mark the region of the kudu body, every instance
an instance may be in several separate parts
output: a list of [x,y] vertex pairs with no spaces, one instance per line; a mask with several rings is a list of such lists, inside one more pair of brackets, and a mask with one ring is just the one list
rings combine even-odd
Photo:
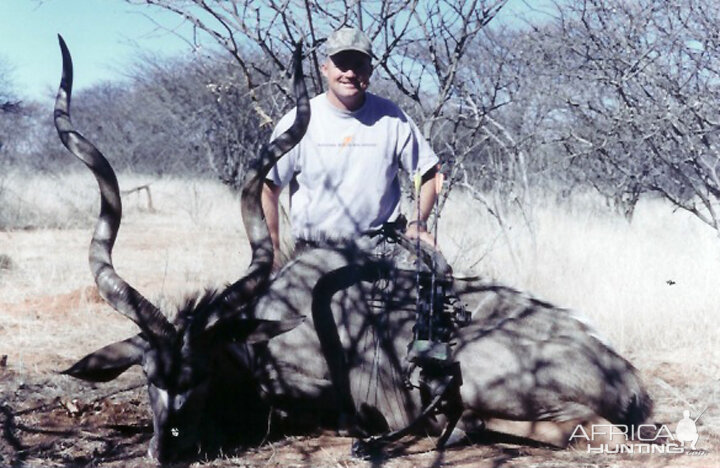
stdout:
[[[147,377],[154,429],[149,453],[164,462],[194,448],[199,435],[191,430],[208,397],[208,375],[212,373],[216,355],[231,349],[245,381],[237,397],[269,402],[292,415],[299,408],[336,415],[348,412],[358,415],[359,426],[368,434],[397,430],[416,420],[425,404],[426,395],[418,388],[417,370],[405,360],[415,321],[415,287],[411,278],[397,273],[393,260],[398,245],[386,246],[387,255],[370,254],[360,242],[302,251],[270,281],[272,246],[259,204],[260,185],[272,162],[300,140],[309,119],[309,106],[302,81],[299,53],[295,57],[295,89],[299,97],[295,123],[289,131],[262,151],[260,168],[248,175],[242,192],[243,218],[253,251],[253,259],[246,275],[223,291],[208,293],[188,303],[173,324],[115,273],[110,256],[121,218],[116,176],[103,156],[73,128],[68,115],[72,70],[69,54],[62,40],[63,78],[55,108],[55,120],[62,142],[89,167],[99,182],[102,207],[90,250],[90,266],[101,294],[114,308],[138,324],[141,334],[93,352],[65,372],[75,377],[95,381],[110,381],[134,364],[141,364]],[[634,368],[573,314],[497,284],[456,279],[455,293],[473,314],[470,325],[454,331],[453,359],[459,362],[464,382],[460,388],[465,426],[476,427],[487,418],[527,421],[586,422],[600,417],[614,423],[636,424],[646,419],[652,405]],[[438,432],[442,418],[426,418],[416,430]],[[550,442],[562,445],[564,435]]]
[[[469,325],[456,329],[453,338],[454,360],[459,362],[463,383],[460,389],[463,404],[461,428],[472,429],[482,427],[483,421],[492,420],[492,427],[563,447],[576,424],[597,422],[632,425],[643,423],[650,414],[652,403],[634,367],[623,358],[576,313],[538,300],[510,288],[476,279],[455,279],[455,292],[472,314]],[[278,320],[304,312],[308,319],[293,331],[273,338],[266,346],[274,357],[273,368],[281,375],[305,376],[305,383],[322,381],[332,374],[337,393],[349,394],[352,407],[341,410],[357,413],[369,433],[400,429],[414,421],[425,404],[417,384],[417,370],[407,362],[408,347],[413,337],[415,290],[413,275],[394,275],[394,265],[348,248],[310,250],[301,254],[281,271],[255,307],[255,317]],[[421,430],[436,433],[441,429],[443,420],[428,419]],[[511,424],[504,421],[533,422],[525,425]],[[403,248],[395,245],[390,247],[391,252]],[[561,423],[556,425],[538,423],[543,421]]]

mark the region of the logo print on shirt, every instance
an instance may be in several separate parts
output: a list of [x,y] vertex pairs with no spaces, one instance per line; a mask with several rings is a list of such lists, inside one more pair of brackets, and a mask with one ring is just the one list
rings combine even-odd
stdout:
[[334,136],[330,136],[331,142],[319,142],[316,147],[323,148],[327,147],[332,148],[341,148],[375,147],[379,146],[377,142],[373,142],[363,143],[355,141],[355,135],[349,135],[344,137],[340,141],[336,140]]
[[343,138],[343,140],[341,146],[343,148],[351,144],[352,141],[354,137],[351,135]]

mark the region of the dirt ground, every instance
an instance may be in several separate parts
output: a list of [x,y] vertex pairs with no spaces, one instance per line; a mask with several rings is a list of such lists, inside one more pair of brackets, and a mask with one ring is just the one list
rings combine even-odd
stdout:
[[[86,266],[89,230],[0,232],[0,248],[7,246],[11,261],[0,269],[0,461],[0,467],[147,467],[156,465],[145,456],[152,429],[142,373],[134,368],[116,380],[105,384],[88,384],[57,373],[92,350],[135,333],[133,325],[112,311],[96,294]],[[480,437],[473,444],[436,452],[430,439],[409,440],[382,460],[364,461],[350,457],[351,440],[327,431],[304,435],[287,433],[254,447],[239,447],[213,459],[193,461],[193,466],[344,467],[384,466],[389,468],[454,466],[459,467],[539,467],[720,466],[720,437],[717,401],[719,366],[702,350],[669,350],[665,353],[651,353],[626,356],[640,368],[656,404],[654,421],[674,429],[686,409],[710,405],[697,422],[699,437],[697,452],[680,454],[598,454],[579,449],[557,450],[489,433]],[[158,291],[171,296],[209,282],[214,284],[228,279],[223,256],[212,255],[214,245],[240,249],[244,239],[236,231],[212,232],[198,228],[198,233],[187,229],[183,238],[156,230],[141,237],[147,226],[136,226],[136,233],[128,235],[115,264],[140,291]],[[208,252],[180,266],[168,265],[168,258],[186,257],[189,252]],[[205,277],[199,272],[218,271],[217,277]]]

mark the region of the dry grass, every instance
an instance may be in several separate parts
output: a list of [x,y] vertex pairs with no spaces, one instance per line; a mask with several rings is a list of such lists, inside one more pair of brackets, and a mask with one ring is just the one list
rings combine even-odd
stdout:
[[[640,204],[631,223],[617,215],[593,198],[585,194],[563,205],[537,206],[533,214],[533,235],[518,215],[509,217],[510,233],[508,241],[498,232],[497,223],[479,205],[465,200],[456,200],[442,216],[441,243],[458,268],[477,262],[478,253],[485,255],[475,268],[483,274],[561,305],[581,311],[590,317],[622,351],[666,350],[669,342],[681,347],[691,346],[706,354],[719,351],[717,336],[709,327],[719,318],[720,291],[716,279],[720,277],[720,240],[711,229],[685,212],[674,212],[662,201],[647,201]],[[475,251],[464,250],[462,239],[469,234],[480,240]],[[519,265],[511,260],[513,255],[520,260]]]
[[[240,276],[250,260],[240,218],[239,204],[226,188],[212,181],[192,181],[158,180],[150,185],[155,211],[149,212],[145,196],[135,193],[125,199],[124,216],[113,257],[118,272],[150,299],[161,304],[171,301],[167,309],[195,290],[210,286],[219,286]],[[57,353],[61,342],[84,343],[91,337],[94,346],[98,340],[97,322],[102,323],[108,340],[126,336],[134,330],[131,323],[92,300],[86,300],[85,288],[94,285],[87,263],[87,251],[93,222],[77,221],[83,228],[57,229],[30,229],[0,232],[0,252],[9,256],[13,265],[11,269],[0,271],[0,296],[4,304],[13,304],[16,311],[8,317],[3,317],[1,327],[15,331],[0,342],[0,354],[26,354],[37,355]],[[44,197],[34,194],[39,199],[67,198],[69,207],[87,203],[96,217],[98,202],[97,189],[93,178],[75,175],[65,180],[55,179],[55,184],[33,181],[27,186],[29,192],[45,185]],[[73,325],[59,335],[45,328],[58,325],[41,319],[48,308],[65,316]],[[148,183],[147,177],[120,177],[121,190]],[[66,208],[55,213],[59,218],[73,210]],[[78,350],[69,350],[67,356],[77,356]],[[53,202],[39,203],[40,208],[50,206]]]
[[[478,204],[460,194],[454,194],[441,218],[439,245],[458,271],[472,268],[483,276],[491,277],[552,302],[581,311],[645,373],[657,402],[657,420],[676,422],[684,408],[696,413],[711,404],[699,423],[702,442],[716,449],[720,446],[716,429],[720,421],[717,404],[720,354],[717,332],[720,266],[720,242],[710,229],[684,213],[674,213],[662,202],[647,202],[638,207],[632,224],[611,212],[591,196],[579,196],[566,204],[537,203],[532,216],[533,234],[517,214],[508,215],[506,236],[498,229],[496,221]],[[4,213],[13,213],[18,226],[36,226],[40,228],[0,232],[0,251],[5,267],[0,267],[0,356],[8,355],[8,365],[14,372],[43,375],[58,369],[99,346],[134,333],[133,325],[103,305],[94,294],[87,264],[87,247],[97,206],[96,183],[85,172],[67,177],[37,177],[25,182],[5,182]],[[122,190],[151,182],[154,211],[150,211],[143,194],[134,193],[125,198],[125,214],[114,256],[117,271],[152,301],[170,306],[195,289],[236,280],[250,261],[236,197],[216,181],[157,179],[130,175],[119,177]],[[317,458],[294,465],[360,466],[319,445]],[[568,453],[529,458],[524,461],[547,467],[556,462],[566,466],[593,461]],[[276,457],[273,445],[258,451],[260,460]],[[425,466],[422,455],[409,464],[394,461],[386,466]],[[682,464],[713,461],[719,458],[697,460],[682,459]],[[659,458],[649,464],[659,466],[670,461]],[[465,466],[476,466],[481,460],[475,458]],[[224,459],[212,465],[229,466]],[[598,466],[616,463],[609,458]]]

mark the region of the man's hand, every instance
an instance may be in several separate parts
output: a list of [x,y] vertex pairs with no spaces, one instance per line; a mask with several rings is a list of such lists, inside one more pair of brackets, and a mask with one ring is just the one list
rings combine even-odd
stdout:
[[434,249],[438,249],[433,237],[427,230],[427,220],[436,202],[438,192],[436,189],[436,181],[437,167],[433,167],[422,175],[420,182],[420,187],[415,190],[419,190],[418,197],[418,219],[413,220],[408,223],[405,233],[406,237],[414,240],[419,239]]
[[437,249],[433,236],[427,231],[427,227],[425,221],[419,221],[416,220],[409,222],[405,232],[405,236],[412,240],[419,239],[423,242],[435,249]]

